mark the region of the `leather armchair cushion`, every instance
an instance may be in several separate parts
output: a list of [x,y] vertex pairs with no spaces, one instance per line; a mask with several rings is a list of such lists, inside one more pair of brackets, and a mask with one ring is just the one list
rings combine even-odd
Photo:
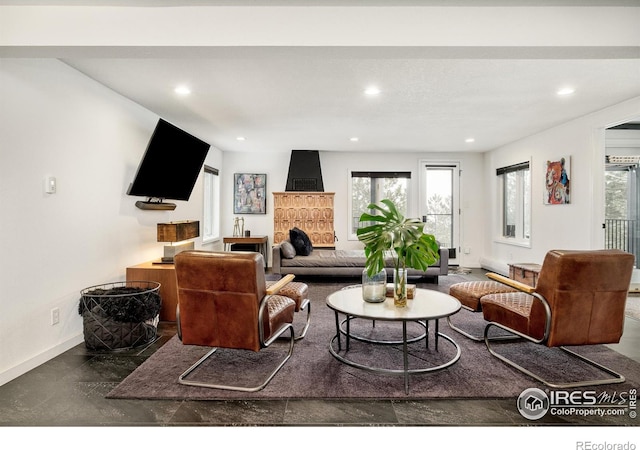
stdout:
[[469,281],[453,284],[450,288],[449,294],[457,299],[465,306],[475,311],[480,311],[482,307],[480,300],[485,295],[499,293],[518,292],[514,289],[496,281]]
[[486,321],[499,323],[507,327],[538,339],[542,338],[545,330],[531,330],[529,321],[532,303],[535,301],[534,297],[528,294],[520,292],[489,294],[482,297],[481,301],[483,316]]
[[295,306],[295,302],[290,298],[280,295],[272,295],[266,299],[267,303],[267,314],[264,314],[263,318],[264,334],[264,339],[267,340],[284,325],[293,321]]
[[[308,298],[308,287],[306,283],[292,281],[287,284],[282,288],[278,292],[278,294],[288,297],[294,300],[296,305],[295,310],[297,313],[300,309],[302,302]],[[267,280],[266,283],[267,289],[276,282]]]

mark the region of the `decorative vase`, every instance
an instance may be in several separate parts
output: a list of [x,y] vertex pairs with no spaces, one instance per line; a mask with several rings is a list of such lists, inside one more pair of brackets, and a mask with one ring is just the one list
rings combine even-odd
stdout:
[[363,300],[370,303],[377,303],[384,302],[386,297],[386,282],[387,276],[384,268],[379,272],[371,276],[368,275],[366,267],[362,273],[362,292]]
[[407,303],[407,273],[406,269],[402,267],[394,270],[394,306],[399,307],[406,307]]

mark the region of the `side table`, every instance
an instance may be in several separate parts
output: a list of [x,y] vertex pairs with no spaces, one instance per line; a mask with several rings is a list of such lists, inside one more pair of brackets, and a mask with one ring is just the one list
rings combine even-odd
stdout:
[[162,301],[161,305],[160,316],[160,321],[176,321],[176,309],[178,302],[177,283],[174,264],[155,264],[151,261],[126,268],[126,281],[154,281],[160,283],[159,293]]
[[223,237],[224,249],[226,251],[232,251],[233,244],[238,244],[243,246],[248,245],[255,246],[256,250],[262,254],[264,261],[265,265],[265,269],[268,268],[268,236],[259,236],[241,236]]
[[509,265],[509,278],[515,280],[533,287],[536,287],[537,281],[541,267],[541,265],[532,263],[513,263]]

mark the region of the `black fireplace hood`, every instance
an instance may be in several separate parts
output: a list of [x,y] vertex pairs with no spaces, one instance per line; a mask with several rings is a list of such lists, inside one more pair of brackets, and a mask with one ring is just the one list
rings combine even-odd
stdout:
[[292,150],[286,186],[285,191],[297,191],[324,192],[324,188],[319,155],[319,151],[315,150]]

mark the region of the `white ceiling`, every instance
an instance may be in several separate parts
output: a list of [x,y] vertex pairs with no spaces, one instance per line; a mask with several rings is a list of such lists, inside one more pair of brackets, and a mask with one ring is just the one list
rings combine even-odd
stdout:
[[[288,151],[292,149],[315,149],[331,151],[390,151],[429,152],[486,151],[603,108],[640,96],[640,31],[624,44],[582,47],[561,42],[555,45],[509,45],[517,31],[511,30],[503,37],[504,45],[413,45],[295,45],[291,39],[282,45],[204,46],[141,45],[97,46],[59,46],[64,50],[55,55],[72,67],[224,151]],[[18,56],[51,55],[51,47],[0,46],[0,55]],[[562,4],[612,4],[640,6],[638,1],[607,2],[566,0]],[[106,1],[93,2],[33,0],[31,4],[114,4]],[[184,82],[193,90],[186,98],[175,95],[172,88]],[[362,91],[371,84],[380,87],[381,95],[370,99]],[[576,88],[574,95],[558,98],[555,90],[567,86]],[[441,4],[445,2],[414,0],[401,4]],[[291,6],[300,1],[284,0],[276,3]],[[500,5],[506,2],[485,0],[481,4]],[[256,0],[239,2],[248,5],[266,3]],[[213,2],[201,0],[188,3],[200,5]],[[126,3],[144,5],[150,2],[142,0]],[[535,2],[522,0],[519,4],[529,5]],[[17,3],[0,0],[0,5]],[[356,0],[347,3],[358,5],[364,3]],[[547,33],[541,24],[540,34]],[[464,142],[472,136],[474,143]],[[212,3],[230,4],[220,0]],[[459,0],[455,4],[470,4]]]
[[[640,95],[640,62],[636,60],[453,60],[392,58],[312,57],[313,51],[291,50],[289,56],[270,57],[268,49],[255,58],[185,59],[71,59],[69,64],[168,120],[195,132],[206,141],[223,150],[284,151],[295,149],[393,151],[483,151],[508,143],[569,120]],[[173,94],[172,87],[183,82],[191,86],[193,93],[184,99]],[[565,85],[576,86],[576,94],[560,99],[554,92]],[[365,96],[362,91],[370,84],[378,85],[382,92],[376,99]],[[464,142],[470,136],[476,140],[472,145]],[[237,141],[238,135],[247,138],[244,142]],[[359,142],[351,142],[350,137],[359,137]]]

